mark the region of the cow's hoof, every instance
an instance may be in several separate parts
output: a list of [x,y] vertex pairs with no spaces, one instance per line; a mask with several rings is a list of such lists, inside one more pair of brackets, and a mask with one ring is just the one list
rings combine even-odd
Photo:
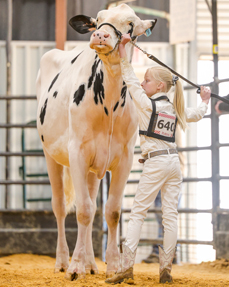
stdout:
[[76,272],[72,273],[67,272],[65,276],[65,280],[66,279],[70,281],[81,279],[85,279],[85,274],[77,274]]
[[115,274],[117,272],[113,271],[108,271],[110,272],[106,272],[106,278],[112,278]]
[[54,273],[65,272],[67,272],[65,271],[69,268],[68,267],[64,268],[65,267],[55,267],[54,269]]
[[99,274],[99,271],[96,269],[85,269],[87,276],[89,273],[89,275],[91,274],[96,275],[94,274]]
[[63,267],[64,266],[60,267],[55,266],[54,271],[54,273],[65,272],[67,271],[68,267],[69,266]]
[[68,271],[65,275],[65,279],[69,280],[70,281],[76,280],[78,278],[78,274],[76,273],[68,273]]

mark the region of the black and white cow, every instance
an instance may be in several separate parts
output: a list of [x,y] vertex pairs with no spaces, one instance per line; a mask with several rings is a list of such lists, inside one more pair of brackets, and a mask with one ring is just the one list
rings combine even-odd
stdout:
[[[131,169],[136,138],[138,122],[135,108],[121,75],[119,54],[117,45],[118,37],[113,27],[107,24],[96,30],[103,23],[109,23],[122,33],[130,32],[132,36],[140,36],[148,29],[152,29],[156,20],[141,20],[128,5],[123,4],[119,6],[98,12],[97,19],[84,16],[73,17],[70,23],[78,31],[83,33],[95,30],[91,37],[90,44],[83,49],[76,48],[71,51],[51,50],[42,57],[40,69],[37,80],[37,97],[38,101],[37,126],[42,143],[47,163],[49,177],[52,189],[52,207],[57,220],[58,234],[55,271],[67,270],[66,278],[71,279],[84,277],[86,273],[97,273],[98,271],[94,258],[92,243],[92,224],[96,208],[96,198],[100,181],[108,169],[112,174],[109,195],[105,210],[105,216],[108,226],[108,241],[106,253],[107,271],[106,276],[110,277],[117,271],[119,256],[117,245],[117,227],[119,219],[124,187]],[[78,226],[78,236],[72,259],[69,266],[69,251],[65,236],[65,218],[71,204],[76,204],[76,211]],[[130,61],[132,56],[133,48],[132,44],[127,44],[127,52]]]

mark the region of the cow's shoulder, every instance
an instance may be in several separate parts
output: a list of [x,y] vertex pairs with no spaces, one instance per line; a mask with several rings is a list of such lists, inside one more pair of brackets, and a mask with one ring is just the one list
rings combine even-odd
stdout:
[[45,65],[51,64],[55,62],[58,59],[63,58],[63,57],[65,53],[65,51],[62,51],[58,49],[54,49],[50,50],[44,54],[41,58],[41,67],[43,67]]
[[63,69],[66,64],[72,60],[79,49],[74,49],[70,51],[64,51],[57,49],[52,49],[44,54],[41,59],[40,67],[42,73],[42,70],[52,69],[53,70],[58,70]]

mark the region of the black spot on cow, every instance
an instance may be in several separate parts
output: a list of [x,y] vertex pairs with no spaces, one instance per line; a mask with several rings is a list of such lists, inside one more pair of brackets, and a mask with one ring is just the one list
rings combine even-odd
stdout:
[[121,105],[121,107],[124,107],[125,105],[126,97],[127,87],[125,83],[126,82],[123,82],[123,86],[121,92],[121,98],[123,101]]
[[58,73],[53,80],[50,86],[49,87],[48,92],[49,92],[58,78],[60,73]]
[[100,66],[98,65],[102,62],[101,61],[98,57],[98,55],[96,55],[95,58],[95,60],[92,66],[92,69],[91,74],[88,81],[88,89],[90,89],[93,85],[94,96],[94,100],[96,105],[100,102],[102,105],[105,96],[103,82],[103,72]]
[[48,99],[48,97],[45,101],[45,102],[41,109],[40,116],[40,121],[42,125],[43,125],[46,112],[47,105]]
[[96,74],[94,84],[94,89],[93,87],[94,93],[94,100],[97,105],[99,100],[102,105],[103,103],[103,101],[105,96],[103,82],[103,71],[101,70],[100,69],[99,73]]
[[42,134],[41,137],[42,142],[44,142],[44,138]]
[[101,61],[100,58],[98,61],[97,59],[98,55],[96,55],[94,63],[92,67],[91,75],[90,76],[88,82],[88,89],[90,89],[92,85],[94,78],[96,74],[96,71],[98,66]]
[[77,55],[71,62],[72,65],[83,51]]
[[85,94],[85,84],[82,84],[74,94],[73,101],[75,103],[77,104],[75,105],[79,105],[81,101],[82,101]]
[[56,90],[53,95],[54,98],[56,98],[58,93]]
[[133,26],[134,26],[132,22],[129,24],[131,27],[131,28],[127,33],[128,35],[129,33],[131,37],[132,36],[133,30]]
[[107,116],[108,116],[108,111],[106,107],[104,107],[104,110]]
[[115,112],[119,104],[119,100],[115,105],[113,111]]

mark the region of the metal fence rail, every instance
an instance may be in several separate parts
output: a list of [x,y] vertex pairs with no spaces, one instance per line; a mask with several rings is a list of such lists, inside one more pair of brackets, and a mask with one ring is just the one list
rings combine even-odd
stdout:
[[[4,185],[5,187],[5,210],[6,208],[7,210],[9,201],[8,197],[9,189],[8,191],[8,186],[13,185],[21,185],[23,188],[23,198],[25,198],[25,193],[24,189],[26,185],[48,185],[50,184],[49,180],[13,180],[9,179],[9,161],[8,163],[5,169],[6,169],[6,180],[0,180],[0,185]],[[36,150],[12,152],[10,150],[10,142],[7,142],[7,151],[0,151],[0,155],[1,157],[5,157],[7,161],[11,157],[21,157],[22,159],[25,157],[44,157],[44,155],[43,151],[36,151]],[[36,128],[36,124],[32,123],[27,124],[19,123],[21,124],[15,123],[11,123],[7,122],[9,123],[1,123],[0,125],[0,129],[6,129],[4,130],[8,131],[11,129],[27,129],[31,128],[34,129]],[[36,96],[35,95],[27,96],[22,95],[20,96],[0,96],[0,101],[5,101],[8,103],[13,100],[23,100],[21,101],[30,100],[36,100]],[[26,205],[24,202],[24,207],[25,209]],[[41,201],[43,201],[42,198]]]

